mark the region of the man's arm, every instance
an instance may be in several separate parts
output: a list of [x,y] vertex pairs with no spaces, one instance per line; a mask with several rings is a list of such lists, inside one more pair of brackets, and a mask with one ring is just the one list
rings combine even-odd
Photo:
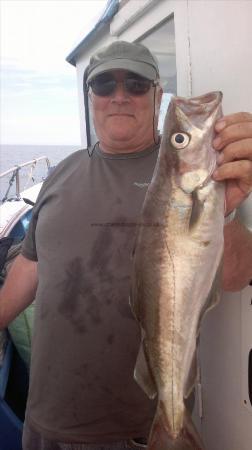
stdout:
[[247,229],[237,218],[224,226],[224,260],[222,276],[222,286],[225,291],[238,291],[248,286],[252,278],[252,232]]
[[0,291],[0,329],[4,328],[22,311],[34,300],[38,283],[37,272],[37,262],[28,259],[21,255],[19,255],[15,260],[9,272],[3,287]]

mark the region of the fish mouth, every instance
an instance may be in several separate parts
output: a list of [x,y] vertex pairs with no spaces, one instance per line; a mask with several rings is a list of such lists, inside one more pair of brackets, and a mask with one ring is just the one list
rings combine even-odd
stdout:
[[223,97],[223,93],[220,91],[214,91],[199,96],[187,99],[187,101],[182,97],[177,96],[176,101],[180,107],[184,107],[187,108],[188,104],[192,110],[195,108],[207,109],[206,110],[210,115],[211,110],[215,108],[221,101]]
[[220,91],[214,91],[195,97],[194,97],[190,99],[191,103],[203,104],[220,103],[222,99],[223,95],[224,94]]
[[200,96],[187,99],[186,100],[181,97],[174,97],[174,102],[178,107],[178,112],[175,113],[179,115],[179,121],[185,121],[186,124],[193,122],[195,126],[201,129],[205,122],[210,119],[211,122],[215,122],[220,116],[220,112],[218,106],[220,105],[223,94],[219,91],[211,92]]

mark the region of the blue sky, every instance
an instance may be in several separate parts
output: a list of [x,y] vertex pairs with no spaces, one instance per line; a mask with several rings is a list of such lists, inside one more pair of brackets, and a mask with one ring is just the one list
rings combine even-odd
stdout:
[[80,145],[80,130],[77,93],[76,69],[64,60],[75,46],[81,40],[97,21],[105,8],[107,0],[0,0],[1,15],[1,102],[0,107],[1,119],[0,144],[73,145]]

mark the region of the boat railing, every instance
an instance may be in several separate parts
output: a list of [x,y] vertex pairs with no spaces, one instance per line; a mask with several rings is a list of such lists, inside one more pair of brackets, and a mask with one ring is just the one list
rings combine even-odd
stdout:
[[47,170],[49,173],[50,167],[50,163],[49,159],[45,156],[41,156],[41,157],[36,158],[27,162],[17,165],[16,165],[4,172],[0,174],[0,179],[4,177],[9,176],[10,177],[7,190],[4,196],[1,201],[3,203],[8,200],[9,200],[8,196],[11,188],[15,182],[15,196],[10,200],[19,200],[21,199],[20,192],[20,173],[23,168],[31,166],[30,167],[31,169],[28,177],[28,181],[33,180],[34,181],[33,177],[34,171],[38,163],[42,161],[45,161],[47,166]]

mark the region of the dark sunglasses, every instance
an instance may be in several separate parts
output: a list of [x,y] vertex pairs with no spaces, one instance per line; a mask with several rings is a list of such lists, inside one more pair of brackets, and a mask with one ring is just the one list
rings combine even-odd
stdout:
[[150,90],[151,86],[155,86],[156,84],[154,81],[147,79],[136,74],[130,73],[121,81],[119,82],[114,78],[112,74],[106,73],[98,75],[87,84],[92,88],[93,93],[98,96],[108,96],[114,93],[116,89],[118,83],[123,83],[125,91],[130,95],[139,96],[146,94]]

